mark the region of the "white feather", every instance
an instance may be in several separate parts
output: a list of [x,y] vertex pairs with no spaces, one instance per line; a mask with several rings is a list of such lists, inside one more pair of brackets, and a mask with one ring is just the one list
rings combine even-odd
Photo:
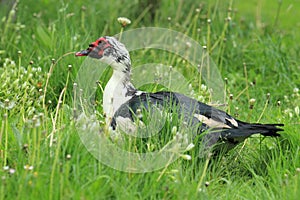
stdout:
[[229,128],[231,127],[221,122],[213,120],[212,118],[209,118],[205,116],[198,114],[194,114],[194,117],[198,119],[201,122],[207,125],[211,128]]

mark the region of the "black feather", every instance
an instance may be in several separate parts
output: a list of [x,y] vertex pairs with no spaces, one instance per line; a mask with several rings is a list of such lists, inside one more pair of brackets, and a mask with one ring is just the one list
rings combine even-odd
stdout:
[[[137,109],[143,107],[147,109],[154,105],[166,106],[167,105],[175,105],[176,107],[176,111],[170,109],[170,112],[178,112],[181,117],[192,126],[197,127],[194,137],[199,134],[203,133],[204,131],[211,130],[211,132],[203,136],[202,141],[205,150],[221,143],[226,145],[227,150],[232,148],[247,138],[254,134],[260,133],[264,136],[269,136],[276,137],[280,135],[278,132],[284,130],[276,126],[285,126],[282,124],[269,124],[249,123],[238,120],[234,118],[225,112],[203,103],[197,101],[182,94],[170,92],[158,92],[156,93],[144,93],[135,96],[121,106],[116,112],[112,120],[111,126],[115,129],[116,127],[116,118],[119,116],[133,120]],[[206,123],[194,117],[195,114],[205,117],[213,122],[225,125],[223,127],[211,127]],[[174,108],[173,106],[169,108]]]

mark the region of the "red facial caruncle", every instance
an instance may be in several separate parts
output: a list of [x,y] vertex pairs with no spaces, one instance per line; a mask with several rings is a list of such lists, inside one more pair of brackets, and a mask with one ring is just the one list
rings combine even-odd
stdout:
[[93,51],[98,54],[99,57],[102,57],[103,55],[104,50],[109,47],[111,47],[111,44],[107,41],[105,37],[101,37],[94,42],[90,44],[88,48],[79,52],[75,53],[75,56],[87,56]]

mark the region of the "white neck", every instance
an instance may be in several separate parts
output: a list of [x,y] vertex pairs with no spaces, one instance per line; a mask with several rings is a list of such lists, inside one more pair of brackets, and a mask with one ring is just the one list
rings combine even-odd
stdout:
[[104,90],[103,99],[103,108],[104,112],[106,115],[106,123],[109,125],[114,114],[120,106],[130,99],[132,98],[132,94],[128,96],[128,91],[133,90],[134,88],[132,84],[130,82],[130,77],[129,72],[126,72],[114,70],[112,76],[108,82]]

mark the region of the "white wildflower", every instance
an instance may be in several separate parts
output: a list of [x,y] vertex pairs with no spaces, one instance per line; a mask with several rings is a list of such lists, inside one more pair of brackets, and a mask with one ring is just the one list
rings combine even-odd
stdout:
[[206,91],[207,90],[207,86],[203,84],[201,84],[201,90]]
[[13,101],[8,100],[10,99],[5,99],[4,102],[1,102],[0,100],[0,107],[8,110],[12,109],[15,105],[15,102]]
[[16,170],[11,168],[10,170],[9,168],[9,173],[12,174],[13,174],[17,171]]
[[34,167],[29,165],[25,165],[24,168],[25,170],[29,170],[29,171],[33,170]]

